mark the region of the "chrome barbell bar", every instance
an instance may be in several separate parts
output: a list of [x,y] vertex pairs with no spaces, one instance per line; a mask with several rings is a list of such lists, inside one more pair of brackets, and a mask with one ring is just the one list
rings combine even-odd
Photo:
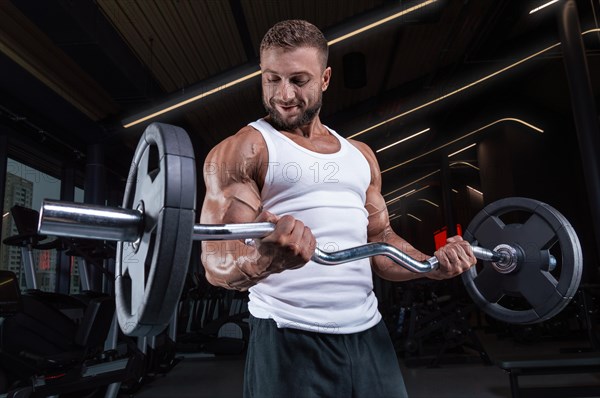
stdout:
[[[135,242],[140,239],[144,226],[144,213],[138,210],[51,200],[45,199],[41,207],[38,228],[39,234],[89,239],[129,242]],[[418,273],[425,273],[437,269],[438,261],[435,256],[423,261],[419,261],[398,249],[386,243],[369,243],[364,245],[333,252],[325,252],[316,247],[312,260],[317,263],[327,265],[334,265],[378,255],[386,256],[410,271]],[[263,222],[263,223],[217,224],[195,224],[193,228],[193,240],[230,240],[263,238],[274,231],[275,224]],[[472,246],[474,256],[479,259],[503,264],[518,261],[508,253],[490,250],[479,246]]]

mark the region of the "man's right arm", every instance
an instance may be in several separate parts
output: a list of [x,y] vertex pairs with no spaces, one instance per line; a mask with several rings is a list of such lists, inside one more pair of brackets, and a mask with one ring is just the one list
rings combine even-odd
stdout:
[[246,127],[216,146],[209,154],[205,162],[203,171],[206,188],[206,194],[203,205],[200,222],[206,224],[242,223],[249,222],[271,222],[276,224],[275,232],[264,238],[256,240],[256,246],[249,246],[240,240],[218,241],[202,241],[202,260],[206,273],[207,280],[212,284],[230,289],[245,290],[271,274],[302,266],[309,260],[316,246],[315,240],[310,230],[299,221],[289,216],[279,217],[267,212],[263,212],[260,191],[268,163],[268,153],[264,141],[258,132],[250,127]]

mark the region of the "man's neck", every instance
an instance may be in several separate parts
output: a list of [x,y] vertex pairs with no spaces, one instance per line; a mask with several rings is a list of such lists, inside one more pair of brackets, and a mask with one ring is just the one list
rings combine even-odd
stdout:
[[[306,138],[311,139],[311,138],[330,134],[322,124],[318,115],[316,115],[309,123],[290,130],[279,130],[279,131]],[[270,123],[270,117],[268,116],[264,119]]]

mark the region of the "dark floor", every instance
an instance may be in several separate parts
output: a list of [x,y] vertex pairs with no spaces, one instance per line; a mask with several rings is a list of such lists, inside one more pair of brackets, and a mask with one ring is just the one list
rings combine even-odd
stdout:
[[[508,373],[494,365],[485,365],[474,352],[470,355],[467,349],[464,363],[449,364],[452,355],[447,355],[440,366],[433,368],[426,366],[407,367],[405,361],[400,357],[401,366],[410,398],[502,398],[511,396]],[[198,398],[241,397],[244,361],[243,356],[229,357],[197,357],[191,356],[185,357],[166,375],[144,386],[135,396],[136,398],[177,397],[183,398],[190,397]],[[546,341],[530,342],[526,344],[518,343],[511,339],[498,339],[497,335],[480,332],[477,334],[490,357],[494,360],[504,357],[525,356],[536,358],[547,356],[563,357],[566,350],[585,346],[585,341],[580,340]],[[600,373],[563,374],[530,376],[520,376],[520,385],[526,389],[534,387],[542,387],[550,389],[550,393],[542,391],[526,390],[525,397],[546,397],[553,396],[563,398],[573,395],[579,386],[597,386],[597,391],[587,392],[579,397],[600,397]],[[569,388],[567,392],[560,390],[561,385]]]

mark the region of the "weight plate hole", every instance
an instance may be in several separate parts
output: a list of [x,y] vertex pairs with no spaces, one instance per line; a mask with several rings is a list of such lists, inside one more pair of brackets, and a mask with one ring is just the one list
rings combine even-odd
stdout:
[[154,259],[154,255],[153,255],[156,242],[156,228],[157,227],[153,228],[152,232],[149,238],[148,245],[147,253],[149,253],[150,254],[146,256],[144,265],[145,269],[144,276],[145,274],[145,281],[147,281],[150,269],[151,269],[152,265],[152,260]]
[[514,224],[525,224],[532,215],[532,213],[527,211],[519,210],[513,210],[499,216],[498,217],[505,225]]
[[128,307],[127,310],[127,314],[131,312],[132,289],[132,280],[128,270],[122,275],[121,280],[121,287],[123,295],[124,299],[125,297],[125,302]]
[[150,145],[147,150],[148,150],[148,168],[147,173],[152,182],[160,172],[160,159],[158,147],[155,145]]
[[512,292],[506,292],[504,296],[498,301],[498,304],[508,309],[515,311],[520,311],[529,310],[532,306],[525,298],[518,293]]

